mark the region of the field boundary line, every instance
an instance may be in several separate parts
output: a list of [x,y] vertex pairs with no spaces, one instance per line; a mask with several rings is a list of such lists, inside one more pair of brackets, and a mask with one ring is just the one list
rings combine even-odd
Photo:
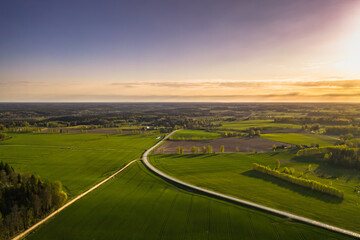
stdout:
[[169,134],[156,144],[144,153],[142,159],[143,163],[153,172],[169,181],[194,190],[203,194],[208,195],[225,200],[233,202],[247,206],[277,215],[285,217],[304,223],[325,229],[329,230],[360,239],[360,235],[359,233],[348,230],[317,221],[304,217],[286,212],[262,205],[249,201],[233,197],[213,191],[202,188],[182,181],[176,178],[170,176],[159,170],[152,165],[148,160],[148,156],[152,151],[173,134],[179,130],[175,130]]
[[133,163],[140,160],[141,159],[135,159],[130,162],[123,167],[119,170],[114,173],[110,176],[103,180],[86,191],[65,204],[61,207],[50,214],[46,217],[35,224],[20,234],[13,238],[11,239],[14,240],[19,240],[25,237],[26,236],[38,227],[60,212],[91,192],[99,187],[113,178],[118,174],[124,170]]

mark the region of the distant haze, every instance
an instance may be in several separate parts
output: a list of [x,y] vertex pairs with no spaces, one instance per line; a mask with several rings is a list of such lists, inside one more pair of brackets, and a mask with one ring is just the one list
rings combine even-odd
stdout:
[[168,101],[347,101],[356,102],[360,100],[360,0],[229,0],[137,1],[110,0],[37,1],[0,1],[0,102],[48,101],[61,102],[91,101],[95,102]]

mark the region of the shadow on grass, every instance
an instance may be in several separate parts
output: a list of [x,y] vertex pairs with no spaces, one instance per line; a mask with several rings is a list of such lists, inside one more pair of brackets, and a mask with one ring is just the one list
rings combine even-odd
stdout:
[[318,166],[314,171],[314,172],[318,177],[331,180],[332,179],[341,178],[348,182],[353,180],[355,181],[359,181],[360,179],[360,175],[358,170],[339,166],[333,165],[323,160],[321,156],[319,155],[317,156],[308,156],[310,157],[298,156],[292,158],[293,161],[311,164],[318,164]]
[[317,176],[318,174],[318,177],[331,180],[332,179],[341,178],[345,180],[346,182],[355,181],[359,181],[360,179],[359,171],[355,169],[351,169],[337,166],[333,166],[329,164],[325,163],[320,163],[318,167],[314,171]]
[[302,196],[315,198],[324,202],[330,203],[337,204],[341,203],[344,200],[329,195],[313,191],[313,190],[300,186],[284,181],[275,177],[264,174],[258,172],[253,170],[248,170],[250,171],[243,172],[242,175],[249,177],[265,180],[264,181],[270,182],[278,186],[285,188],[302,195]]

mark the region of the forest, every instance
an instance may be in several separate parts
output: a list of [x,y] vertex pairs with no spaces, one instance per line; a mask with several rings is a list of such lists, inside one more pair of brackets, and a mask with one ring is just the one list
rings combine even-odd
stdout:
[[59,181],[51,182],[44,180],[37,176],[16,172],[9,164],[1,162],[0,165],[0,239],[9,239],[17,233],[27,228],[51,212],[64,204],[67,199],[67,194],[62,190],[62,185]]

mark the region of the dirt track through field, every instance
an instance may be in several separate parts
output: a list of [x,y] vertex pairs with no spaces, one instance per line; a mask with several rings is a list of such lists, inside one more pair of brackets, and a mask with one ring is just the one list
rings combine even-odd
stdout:
[[182,181],[168,175],[154,167],[148,160],[148,155],[155,149],[165,140],[173,134],[178,130],[172,132],[159,142],[145,152],[142,159],[143,163],[153,172],[156,174],[172,183],[178,184],[187,188],[192,189],[201,194],[203,194],[234,203],[236,203],[258,209],[262,211],[270,213],[288,218],[311,225],[329,230],[336,232],[356,238],[360,238],[360,234],[359,233],[344,229],[321,222],[286,212],[258,204],[245,200],[233,197],[202,188]]
[[122,168],[110,176],[94,186],[85,192],[79,195],[58,209],[53,212],[45,218],[35,224],[26,230],[22,233],[13,238],[12,240],[18,240],[23,238],[34,230],[38,227],[63,210],[68,207],[72,204],[96,189],[110,180],[129,166],[133,163],[139,160],[140,159],[137,159],[130,162]]

